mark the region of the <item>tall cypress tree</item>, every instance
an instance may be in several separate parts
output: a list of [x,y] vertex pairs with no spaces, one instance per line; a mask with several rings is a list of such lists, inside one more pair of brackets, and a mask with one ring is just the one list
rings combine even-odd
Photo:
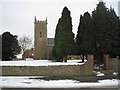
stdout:
[[[94,38],[92,28],[93,28],[92,21],[92,19],[89,13],[87,12],[85,13],[84,13],[83,17],[81,14],[80,18],[80,22],[79,25],[76,39],[76,43],[78,48],[78,54],[82,54],[84,58],[84,55],[91,54],[95,53],[94,52],[94,40],[93,36]],[[84,63],[84,59],[83,57],[83,61]]]
[[107,41],[108,41],[106,37],[107,29],[107,17],[108,9],[106,7],[104,2],[99,2],[96,8],[97,9],[93,11],[92,14],[94,28],[93,28],[95,39],[95,43],[94,41],[95,45],[96,51],[95,55],[97,60],[99,61],[97,62],[103,63],[103,60],[102,62],[103,58],[103,54],[106,53],[107,55],[108,46],[106,45],[108,45]]
[[106,32],[107,30],[106,37],[107,41],[106,42],[108,43],[106,47],[109,49],[107,50],[109,54],[113,57],[116,57],[117,53],[117,49],[119,40],[118,41],[119,34],[118,29],[119,31],[119,20],[113,8],[110,8],[110,9],[107,16],[107,27]]
[[[112,51],[111,56],[115,58],[116,58],[116,57],[120,59],[120,20],[118,16],[115,20],[116,22],[116,23],[114,22],[112,23],[114,23],[116,27],[114,27],[116,32],[114,38],[114,42]],[[117,20],[118,22],[118,23],[117,25]]]
[[92,12],[92,16],[87,12],[80,16],[80,21],[77,34],[76,41],[77,46],[78,54],[84,54],[82,55],[89,54],[93,54],[95,55],[95,59],[99,62],[97,63],[103,63],[103,56],[104,54],[108,54],[115,57],[118,56],[119,56],[120,48],[120,28],[118,28],[119,26],[119,20],[114,10],[114,9],[111,8],[109,9],[106,7],[104,2],[100,1],[97,6],[95,10]]
[[117,49],[116,52],[118,53],[116,53],[119,59],[120,59],[120,18],[119,20],[119,25],[118,32],[118,36],[117,40],[118,38],[117,43]]
[[84,16],[80,15],[80,20],[77,33],[76,41],[77,49],[77,53],[78,55],[82,54],[81,45],[83,41],[84,28],[83,23],[83,17]]
[[59,20],[56,28],[55,39],[55,44],[53,48],[53,56],[57,59],[63,59],[63,57],[67,57],[65,56],[70,55],[74,53],[75,52],[75,48],[74,35],[72,31],[72,20],[70,14],[70,12],[67,7],[64,7],[61,18]]
[[92,19],[89,13],[87,12],[85,13],[84,14],[83,19],[83,23],[82,23],[84,28],[83,31],[84,32],[82,36],[83,36],[83,40],[81,46],[81,48],[83,52],[83,54],[93,54],[94,50],[93,45],[94,47],[94,40],[93,36],[94,38],[93,34],[93,30],[92,32],[93,27],[92,23]]
[[109,11],[108,7],[107,9],[104,2],[99,2],[98,6],[97,4],[96,11],[95,9],[92,13],[93,23],[94,27],[93,30],[95,33],[95,40],[96,56],[97,58],[95,59],[99,60],[97,61],[103,63],[103,55],[105,54],[116,54],[115,52],[117,51],[115,50],[119,50],[115,47],[119,47],[117,45],[118,39],[117,41],[118,35],[118,16],[117,18],[115,11],[114,13],[114,9],[111,8]]
[[0,35],[0,61],[2,58],[2,35]]

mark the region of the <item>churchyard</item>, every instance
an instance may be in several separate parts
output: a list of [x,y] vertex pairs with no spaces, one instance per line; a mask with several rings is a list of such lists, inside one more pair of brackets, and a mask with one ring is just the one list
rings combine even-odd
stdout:
[[82,60],[67,60],[67,62],[53,62],[50,60],[34,60],[29,58],[25,60],[13,61],[4,61],[0,62],[0,67],[2,71],[2,76],[0,77],[1,83],[0,82],[0,87],[6,88],[25,88],[23,87],[30,88],[118,88],[118,84],[119,80],[118,75],[118,71],[117,71],[114,69],[109,68],[109,70],[105,70],[99,69],[95,67],[93,68],[92,64],[92,60],[88,59],[87,61],[86,59],[84,63],[81,63]]
[[[47,33],[47,27],[49,20],[38,20],[35,15],[34,22],[34,45],[30,48],[26,48],[28,44],[30,47],[31,39],[28,37],[22,38],[21,42],[17,39],[17,35],[13,35],[9,32],[4,32],[0,37],[2,41],[2,46],[1,44],[0,52],[2,50],[0,57],[0,71],[1,76],[0,77],[0,88],[110,88],[119,89],[119,84],[120,78],[118,77],[120,74],[119,66],[120,64],[120,52],[119,54],[120,48],[120,20],[112,7],[110,9],[106,7],[104,2],[100,0],[95,9],[91,13],[87,12],[80,16],[78,30],[75,37],[72,27],[73,27],[72,23],[72,19],[70,11],[66,6],[64,7],[60,17],[56,26],[54,38],[48,38]],[[17,59],[17,55],[21,53],[22,51],[22,55],[21,59]],[[26,38],[27,42],[24,42]]]

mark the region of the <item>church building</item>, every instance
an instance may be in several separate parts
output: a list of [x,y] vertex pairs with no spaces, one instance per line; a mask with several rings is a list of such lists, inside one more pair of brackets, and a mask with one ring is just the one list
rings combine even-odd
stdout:
[[40,21],[36,19],[36,18],[35,16],[34,27],[34,50],[35,48],[34,55],[34,59],[37,59],[35,60],[40,59],[52,59],[52,51],[54,44],[54,38],[47,38],[47,19],[44,21]]

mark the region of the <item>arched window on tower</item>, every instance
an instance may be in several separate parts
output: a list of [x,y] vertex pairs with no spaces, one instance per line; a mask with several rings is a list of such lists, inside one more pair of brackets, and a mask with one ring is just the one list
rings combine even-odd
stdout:
[[40,30],[40,39],[42,36],[42,32]]

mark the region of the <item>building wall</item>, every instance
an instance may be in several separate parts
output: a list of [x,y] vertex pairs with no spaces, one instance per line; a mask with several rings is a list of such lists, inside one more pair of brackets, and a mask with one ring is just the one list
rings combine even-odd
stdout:
[[109,63],[108,61],[109,64],[108,65],[109,69],[108,67],[109,70],[113,70],[117,72],[120,72],[119,66],[120,64],[120,59],[114,58],[109,58]]
[[34,43],[35,51],[34,55],[34,59],[46,59],[47,57],[47,20],[45,21],[38,21],[35,19],[34,35],[35,40]]
[[22,59],[31,58],[35,57],[34,56],[34,49],[32,47],[30,50],[26,50],[22,56]]
[[53,59],[52,52],[53,46],[47,46],[47,59]]

